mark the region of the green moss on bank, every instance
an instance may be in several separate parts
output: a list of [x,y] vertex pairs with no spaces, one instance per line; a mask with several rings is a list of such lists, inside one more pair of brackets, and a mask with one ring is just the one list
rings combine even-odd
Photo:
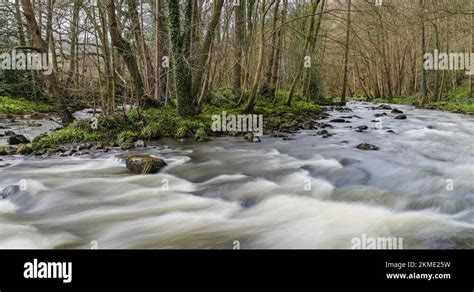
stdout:
[[53,112],[54,108],[51,104],[31,102],[24,99],[13,98],[9,97],[0,97],[0,113],[11,114],[17,114],[19,115],[24,114],[28,114],[36,112],[45,113]]
[[[99,117],[97,130],[91,129],[89,120],[78,120],[63,129],[59,130],[48,136],[39,137],[32,142],[35,150],[51,148],[63,144],[94,142],[100,142],[106,145],[117,145],[127,148],[134,142],[138,140],[150,140],[162,138],[192,138],[198,141],[208,141],[208,136],[212,134],[211,128],[214,115],[222,114],[225,110],[229,114],[242,114],[245,104],[237,107],[232,103],[225,103],[219,106],[210,102],[203,107],[202,112],[192,117],[184,118],[178,116],[175,109],[171,107],[155,108],[144,110],[134,109],[125,113],[116,113]],[[283,113],[287,114],[289,119],[300,113],[312,115],[321,113],[321,108],[317,105],[308,102],[296,100],[292,107],[275,104],[271,101],[258,101],[255,107],[255,114],[264,114],[264,119]]]

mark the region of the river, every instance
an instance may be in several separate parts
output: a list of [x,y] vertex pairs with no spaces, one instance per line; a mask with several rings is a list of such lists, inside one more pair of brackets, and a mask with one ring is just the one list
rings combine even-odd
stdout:
[[[403,238],[403,248],[474,248],[474,117],[446,112],[415,109],[411,106],[396,106],[409,117],[405,120],[398,120],[388,111],[370,109],[374,104],[352,102],[347,105],[353,112],[330,111],[331,119],[350,116],[349,123],[331,123],[334,127],[328,131],[337,135],[324,139],[316,134],[317,130],[300,132],[290,141],[263,136],[262,143],[248,143],[241,137],[216,138],[207,143],[184,143],[165,139],[139,152],[163,157],[169,165],[156,175],[136,176],[128,173],[123,160],[124,152],[119,150],[79,157],[56,157],[42,158],[11,156],[0,157],[0,190],[10,185],[22,184],[24,191],[15,199],[0,199],[0,248],[216,248],[232,249],[237,246],[243,249],[292,248],[351,249],[353,238],[368,237]],[[39,121],[44,126],[37,128],[28,127],[21,122],[1,124],[31,137],[55,125]],[[361,143],[370,143],[379,147],[379,151],[365,151],[354,148]],[[374,123],[374,113],[389,112],[379,123]],[[365,124],[370,128],[361,134],[353,129]]]

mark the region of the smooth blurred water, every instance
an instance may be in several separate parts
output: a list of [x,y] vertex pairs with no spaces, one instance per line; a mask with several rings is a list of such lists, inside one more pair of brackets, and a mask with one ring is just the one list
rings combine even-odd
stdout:
[[[0,168],[0,189],[26,179],[27,190],[19,201],[0,200],[0,248],[89,248],[97,242],[99,248],[232,248],[237,240],[242,248],[351,248],[351,239],[365,234],[371,237],[403,237],[405,248],[474,248],[474,117],[436,111],[420,110],[407,106],[396,106],[407,114],[408,120],[395,120],[390,112],[375,129],[374,114],[382,112],[368,109],[374,104],[350,103],[353,113],[330,112],[329,120],[344,116],[359,116],[348,120],[353,123],[337,124],[329,132],[337,134],[327,140],[315,135],[316,131],[305,131],[296,135],[296,140],[286,141],[265,136],[262,143],[248,143],[241,138],[219,138],[207,143],[185,143],[164,140],[158,143],[157,148],[147,148],[140,152],[164,158],[169,165],[158,174],[143,176],[131,175],[124,166],[123,152],[117,150],[87,157],[49,158],[4,157],[0,165],[11,165]],[[380,147],[380,151],[364,151],[354,148],[361,143],[370,143]],[[369,126],[368,132],[358,133],[352,128],[361,125]],[[388,133],[389,128],[397,133]]]

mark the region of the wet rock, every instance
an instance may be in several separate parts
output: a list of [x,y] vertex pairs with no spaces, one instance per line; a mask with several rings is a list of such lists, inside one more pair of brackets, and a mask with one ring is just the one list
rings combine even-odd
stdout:
[[[0,129],[9,129],[9,127],[8,126],[4,126],[0,125]],[[0,117],[0,119],[1,119],[1,118]]]
[[355,164],[360,162],[362,161],[350,158],[343,158],[340,162],[342,166],[347,166]]
[[8,143],[8,144],[12,145],[25,144],[29,144],[30,142],[25,136],[21,135],[13,135],[15,136],[10,136],[7,141]]
[[77,150],[73,149],[66,151],[60,154],[60,157],[66,157],[74,155],[76,152],[77,154]]
[[33,148],[32,150],[31,146],[24,144],[20,144],[16,150],[16,154],[19,155],[27,155],[32,153],[33,152]]
[[376,108],[376,109],[387,110],[392,110],[392,107],[388,105],[383,104],[377,107]]
[[260,137],[256,136],[255,136],[253,132],[252,132],[245,134],[245,140],[249,141],[247,142],[257,143],[261,142],[261,141]]
[[327,135],[328,133],[328,131],[326,130],[320,130],[322,131],[318,131],[316,134],[320,136]]
[[400,110],[396,108],[393,108],[392,112],[391,110],[391,113],[396,114],[403,114],[403,111]]
[[381,117],[386,116],[388,115],[385,113],[378,113],[373,116],[377,117]]
[[359,132],[365,132],[363,131],[368,130],[368,126],[367,125],[364,125],[356,127],[356,131]]
[[138,154],[132,154],[126,157],[126,166],[129,171],[135,174],[153,174],[158,172],[167,165],[165,161],[159,158],[154,157],[146,155]]
[[376,146],[371,144],[365,143],[361,144],[360,144],[355,148],[362,150],[370,151],[374,151],[379,150],[379,147]]
[[388,130],[387,133],[397,134],[396,133],[396,132],[392,130]]
[[16,152],[15,151],[13,148],[5,146],[0,146],[0,156],[11,155],[12,155]]
[[8,130],[4,132],[4,135],[7,136],[15,136],[16,134],[14,131]]
[[334,136],[334,134],[328,133],[325,134],[321,137],[325,139],[333,136]]
[[294,138],[290,137],[283,137],[283,140],[287,141],[296,140]]
[[346,123],[346,120],[341,118],[337,119],[330,120],[330,122],[335,123]]
[[395,117],[395,119],[402,120],[408,119],[407,118],[407,116],[403,114],[401,115],[399,115]]
[[0,197],[1,199],[5,199],[20,192],[20,186],[16,185],[10,185],[3,189],[1,193],[0,192]]
[[146,145],[144,141],[143,140],[139,140],[135,142],[134,145],[135,148],[142,148],[146,147]]
[[353,115],[353,117],[360,119],[361,119],[363,118],[357,115]]

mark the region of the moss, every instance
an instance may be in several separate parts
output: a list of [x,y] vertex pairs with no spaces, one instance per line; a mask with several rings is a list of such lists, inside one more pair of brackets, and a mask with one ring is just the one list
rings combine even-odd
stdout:
[[31,102],[24,99],[16,99],[8,97],[0,97],[0,113],[13,114],[29,114],[37,112],[45,113],[54,112],[54,106],[45,103],[41,103]]
[[63,129],[57,131],[48,136],[42,136],[34,140],[32,145],[34,150],[45,149],[49,148],[55,145],[75,143],[84,142],[92,142],[99,141],[103,139],[101,135],[84,129],[78,128],[75,124],[71,124],[71,125]]
[[31,154],[33,151],[32,147],[29,145],[24,144],[20,144],[17,148],[16,153],[18,155],[24,155]]

